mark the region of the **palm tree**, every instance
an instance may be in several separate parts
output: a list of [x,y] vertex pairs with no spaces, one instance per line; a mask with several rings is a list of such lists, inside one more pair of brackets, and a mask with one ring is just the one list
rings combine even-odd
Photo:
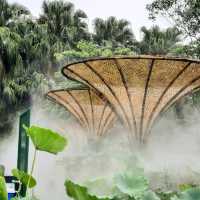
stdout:
[[0,0],[0,14],[1,12],[0,19],[0,26],[5,26],[7,23],[8,19],[10,19],[12,15],[11,14],[10,10],[9,5],[6,0]]
[[[47,40],[45,29],[44,29],[36,24],[32,24],[29,20],[28,22],[21,22],[17,24],[13,27],[13,31],[6,27],[0,27],[0,79],[1,77],[0,86],[0,92],[1,100],[0,104],[3,105],[1,101],[5,101],[8,106],[8,104],[12,105],[22,101],[24,97],[28,97],[30,93],[30,88],[32,84],[34,84],[35,79],[32,76],[34,71],[47,73],[48,69],[49,55],[50,47]],[[15,32],[20,29],[19,34]],[[28,26],[31,25],[32,29]],[[43,67],[47,65],[47,68]]]
[[133,44],[134,40],[134,36],[132,31],[130,27],[130,23],[126,20],[122,19],[118,20],[114,17],[110,16],[107,20],[104,20],[100,18],[96,18],[94,21],[94,35],[93,37],[95,41],[96,42],[100,45],[104,44],[106,40],[107,41],[111,42],[114,47],[120,46],[124,46],[127,47]]
[[97,42],[100,46],[107,38],[105,36],[106,25],[104,20],[100,18],[96,18],[94,21],[94,33],[93,37],[96,43]]
[[12,3],[14,4],[9,4],[10,10],[12,14],[13,19],[15,17],[19,17],[23,15],[31,15],[30,11],[24,6],[20,4],[16,3]]
[[16,78],[16,74],[18,74],[23,71],[22,64],[22,59],[19,53],[21,38],[18,34],[11,31],[6,27],[0,27],[0,56],[1,72],[0,77],[1,75],[0,87],[0,91],[1,101],[0,99],[1,110],[6,109],[8,108],[5,108],[9,105],[14,104],[17,102],[17,98],[15,94],[19,91],[19,87],[15,87],[18,85],[14,84],[15,80],[14,77]]
[[56,42],[60,40],[69,46],[73,45],[74,42],[84,39],[88,34],[88,29],[87,25],[84,21],[87,17],[87,15],[82,11],[81,10],[75,11],[74,5],[72,3],[61,0],[60,1],[56,0],[51,2],[47,1],[44,1],[43,4],[42,9],[43,7],[43,13],[40,17],[38,21],[41,24],[47,24],[48,33],[50,37],[52,46],[55,42]]
[[74,14],[73,19],[73,23],[75,28],[74,41],[75,46],[79,41],[84,40],[90,40],[90,35],[88,30],[88,26],[86,22],[85,23],[84,19],[87,19],[87,15],[81,10],[77,10]]
[[11,127],[13,117],[18,109],[30,104],[32,90],[40,85],[45,76],[40,72],[47,73],[49,66],[50,49],[51,50],[47,34],[47,25],[38,25],[32,18],[28,10],[22,6],[17,4],[9,4],[4,0],[0,0],[0,73],[0,122],[0,133],[4,132],[8,132],[9,127]]
[[21,5],[16,3],[12,4],[10,4],[5,0],[0,0],[0,26],[8,26],[10,22],[16,18],[17,18],[23,15],[30,15],[30,11],[25,7]]
[[[32,92],[31,92],[33,88],[37,88],[41,81],[40,77],[38,78],[36,70],[39,71],[36,67],[43,65],[39,62],[42,60],[37,60],[37,63],[34,63],[34,59],[47,55],[43,53],[43,44],[41,41],[37,41],[40,35],[34,34],[27,34],[23,37],[16,33],[17,32],[12,32],[9,28],[5,27],[0,27],[0,97],[0,132],[7,131],[12,123],[12,116],[14,115],[15,111],[25,106],[30,104],[30,99]],[[42,38],[39,39],[42,40]]]
[[163,31],[157,26],[153,26],[152,28],[148,29],[146,27],[142,27],[141,30],[143,34],[142,42],[138,43],[140,51],[140,53],[144,54],[159,55],[165,55],[169,53],[173,50],[172,49],[176,47],[177,44],[180,40],[181,32],[176,29],[175,27],[173,28],[169,28]]
[[17,33],[12,32],[6,27],[0,27],[0,54],[1,72],[2,73],[1,76],[2,76],[11,72],[13,73],[16,69],[19,65],[20,66],[22,60],[20,55],[19,54],[19,50],[20,46],[21,38]]

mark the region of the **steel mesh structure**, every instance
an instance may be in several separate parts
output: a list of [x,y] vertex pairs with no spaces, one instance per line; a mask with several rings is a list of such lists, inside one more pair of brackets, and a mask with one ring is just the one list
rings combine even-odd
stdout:
[[80,124],[87,132],[89,134],[97,136],[101,136],[105,134],[111,128],[113,124],[116,119],[116,115],[115,114],[110,108],[107,101],[97,95],[91,90],[89,88],[87,89],[67,89],[50,91],[47,95],[50,99],[63,106],[77,119]]
[[136,139],[142,142],[148,135],[155,121],[161,113],[165,112],[176,101],[190,92],[199,88],[200,86],[200,62],[194,60],[173,58],[142,56],[130,57],[108,58],[92,59],[70,64],[63,68],[62,72],[67,78],[78,81],[90,87],[101,99],[102,96],[106,100],[121,119],[130,132],[134,135]]

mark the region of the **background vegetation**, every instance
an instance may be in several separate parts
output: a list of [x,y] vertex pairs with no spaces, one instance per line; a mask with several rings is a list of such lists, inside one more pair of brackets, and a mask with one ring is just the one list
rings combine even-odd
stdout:
[[[87,13],[81,10],[77,10],[73,4],[64,0],[44,1],[42,5],[42,11],[39,17],[35,18],[27,8],[19,4],[10,4],[5,0],[0,0],[0,101],[0,134],[8,133],[12,126],[13,120],[17,111],[31,105],[31,96],[36,93],[41,96],[49,89],[56,84],[50,80],[62,80],[59,74],[60,68],[64,63],[84,58],[104,56],[121,55],[149,54],[154,55],[186,56],[194,58],[199,58],[200,46],[200,25],[199,20],[200,4],[198,0],[185,0],[181,1],[169,0],[156,0],[151,4],[147,6],[150,18],[154,20],[157,16],[162,15],[173,21],[175,26],[162,31],[157,25],[151,28],[142,27],[141,30],[143,37],[141,41],[137,41],[135,38],[129,22],[125,19],[118,19],[112,16],[105,20],[98,18],[95,19],[93,25],[93,32],[88,31],[87,17]],[[187,45],[183,42],[187,38]]]

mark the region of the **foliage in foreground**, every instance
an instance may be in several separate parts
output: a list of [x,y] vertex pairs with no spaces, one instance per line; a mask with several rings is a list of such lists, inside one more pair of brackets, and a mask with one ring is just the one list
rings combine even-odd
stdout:
[[29,188],[31,188],[35,187],[37,183],[36,182],[35,178],[34,178],[25,172],[18,169],[13,169],[12,171],[12,175],[18,179],[21,183],[21,184],[25,185]]
[[57,133],[49,129],[42,128],[35,126],[31,126],[30,128],[24,127],[28,136],[32,139],[31,140],[33,143],[36,150],[43,151],[54,154],[56,154],[64,150],[64,149],[67,144],[67,142],[65,138],[61,136]]
[[[179,191],[163,192],[165,191],[153,191],[150,187],[148,179],[145,177],[143,169],[138,167],[128,166],[126,170],[114,175],[110,177],[103,177],[94,179],[81,183],[75,183],[70,180],[66,180],[65,184],[66,192],[69,196],[75,200],[142,200],[196,200],[200,199],[200,187],[195,186],[191,185],[185,184],[180,185]],[[12,200],[35,200],[30,193],[30,189],[36,186],[36,181],[32,175],[34,170],[34,166],[36,161],[36,153],[39,151],[44,151],[52,154],[56,154],[62,151],[67,144],[67,140],[61,136],[57,133],[51,130],[35,126],[31,126],[30,128],[26,127],[25,128],[27,134],[33,142],[35,148],[35,152],[30,174],[24,172],[17,169],[13,169],[12,173],[23,185],[27,187],[26,197],[22,198],[19,190],[17,196]],[[6,185],[4,177],[0,175],[0,200],[7,200],[7,196]]]
[[153,191],[150,187],[147,180],[144,175],[143,176],[140,170],[133,174],[134,169],[130,174],[126,172],[122,174],[118,175],[110,181],[104,179],[93,181],[92,184],[84,183],[80,184],[74,183],[70,180],[66,180],[65,184],[67,195],[76,200],[128,200],[126,199],[135,200],[196,200],[200,199],[200,187],[192,186],[185,187],[185,189],[181,186],[179,191],[173,191],[175,192],[170,191],[166,192],[162,191]]
[[[18,191],[17,192],[17,197],[13,198],[13,200],[37,200],[29,194],[30,192],[29,190],[35,187],[36,185],[36,181],[34,177],[32,176],[34,169],[34,168],[36,161],[36,153],[39,151],[44,151],[52,154],[56,154],[62,151],[63,151],[67,144],[67,142],[66,138],[51,130],[35,126],[31,126],[30,128],[26,127],[24,127],[28,136],[29,136],[35,148],[35,151],[31,169],[30,174],[27,173],[18,169],[13,169],[12,171],[12,175],[17,178],[20,182],[20,186]],[[6,185],[4,177],[1,174],[3,174],[3,169],[2,169],[0,175],[0,196],[0,200],[6,200],[8,199],[8,195],[6,189]],[[22,187],[21,188],[22,185],[26,187],[27,188],[26,195],[24,198],[20,197],[20,191]]]
[[129,169],[128,171],[121,173],[109,178],[107,177],[86,182],[81,184],[81,185],[74,183],[70,180],[66,180],[65,185],[67,194],[75,200],[86,200],[95,199],[99,200],[106,199],[106,200],[113,199],[118,199],[147,200],[159,200],[158,196],[152,191],[150,190],[149,186],[148,181],[145,177],[142,169],[135,169],[131,170]]

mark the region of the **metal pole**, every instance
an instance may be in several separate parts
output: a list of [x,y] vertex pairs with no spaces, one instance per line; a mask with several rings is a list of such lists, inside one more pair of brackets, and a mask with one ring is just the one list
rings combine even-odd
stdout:
[[[17,168],[20,170],[27,172],[28,170],[28,162],[29,144],[29,139],[23,127],[23,125],[24,125],[28,127],[30,126],[30,110],[28,110],[24,112],[20,115],[19,126],[19,132],[18,149],[18,153]],[[26,192],[26,187],[24,186],[22,186],[21,192],[21,196],[24,197]]]

